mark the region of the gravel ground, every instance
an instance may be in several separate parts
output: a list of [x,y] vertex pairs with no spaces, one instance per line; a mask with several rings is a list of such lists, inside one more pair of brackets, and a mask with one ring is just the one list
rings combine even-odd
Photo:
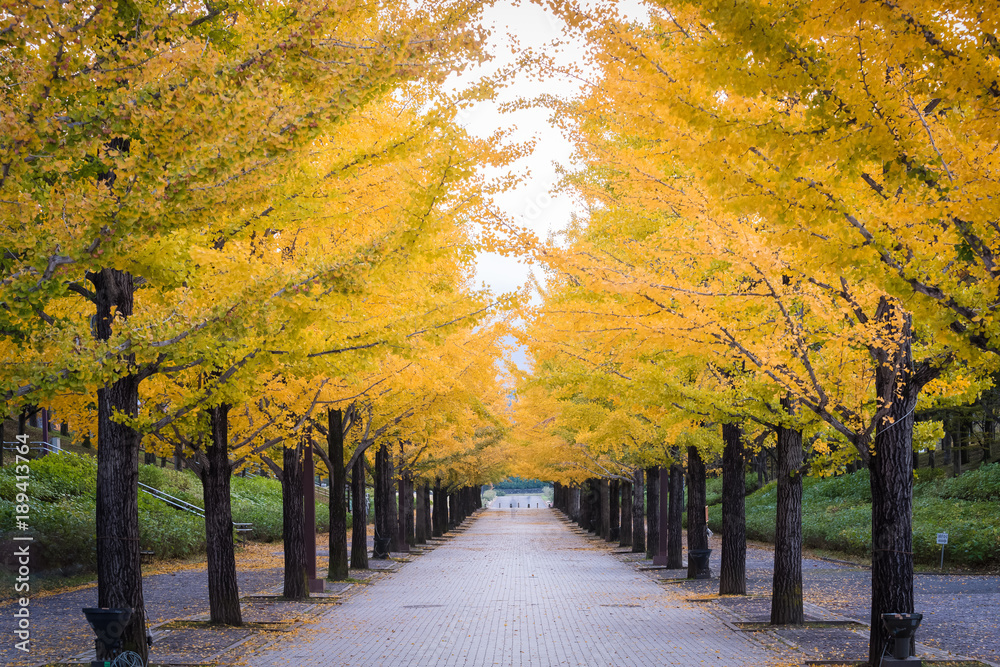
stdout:
[[[143,591],[148,621],[155,641],[149,655],[152,663],[187,664],[205,662],[238,642],[254,638],[255,631],[244,628],[213,628],[183,627],[157,628],[159,624],[178,619],[208,619],[208,590],[205,564],[169,573],[144,575]],[[94,634],[81,611],[85,607],[97,606],[96,583],[69,592],[37,596],[31,599],[30,629],[31,633],[30,653],[15,648],[14,601],[0,604],[0,665],[29,666],[61,661],[81,662],[90,660],[93,654]],[[246,602],[242,604],[244,622],[266,622],[300,620],[318,610],[314,603],[288,603]],[[263,569],[239,570],[238,580],[241,596],[255,595],[272,596],[281,594],[283,567]],[[371,560],[371,572],[351,570],[351,576],[358,579],[374,576],[378,571],[397,566],[396,562]],[[279,543],[268,555],[278,557],[282,554]],[[326,550],[318,549],[322,567]],[[345,585],[332,585],[332,593]]]
[[[76,591],[33,598],[31,604],[31,637],[30,652],[26,653],[16,649],[13,631],[13,602],[0,606],[0,635],[4,638],[0,648],[0,664],[15,665],[34,665],[73,658],[93,650],[94,634],[82,614],[82,608],[97,606],[97,587],[90,586]],[[143,576],[143,593],[150,626],[166,621],[191,616],[207,611],[207,576],[203,569]],[[239,571],[238,578],[241,593],[246,594],[265,590],[281,582],[282,569]],[[214,644],[230,644],[248,634],[243,630],[221,632],[219,637],[193,637],[190,649],[214,655],[225,646],[215,648]],[[155,659],[177,650],[176,641],[178,634],[169,642],[160,643],[154,630],[154,645],[151,654]]]
[[[925,657],[939,657],[944,652],[1000,665],[1000,575],[917,574],[914,582],[915,610],[925,615],[916,636]],[[761,641],[791,644],[807,659],[866,659],[871,596],[870,569],[856,565],[806,557],[803,562],[803,588],[807,621],[857,621],[859,625],[823,628],[768,630],[772,637],[760,637]],[[747,598],[729,597],[703,602],[733,621],[769,621],[773,552],[765,544],[747,547]],[[686,576],[686,570],[647,570],[649,574],[665,581],[665,585],[680,588],[695,598],[717,594],[722,542],[714,536],[711,540],[713,579],[702,581],[679,580]],[[620,558],[636,560],[632,554],[621,554]],[[651,561],[640,561],[647,567]]]
[[[837,625],[833,627],[752,631],[754,638],[791,659],[864,659],[867,654],[867,619],[869,614],[870,572],[864,567],[807,557],[802,564],[807,621],[858,621],[859,625]],[[1000,665],[1000,577],[993,575],[952,575],[918,574],[915,580],[916,610],[925,615],[917,636],[925,657],[940,656],[939,650]],[[279,637],[281,632],[263,632],[244,629],[154,628],[158,624],[177,619],[207,618],[207,580],[203,567],[143,577],[148,617],[157,640],[150,654],[154,662],[201,663],[242,641],[248,648],[263,646]],[[95,585],[73,591],[31,599],[31,652],[26,654],[15,648],[13,601],[0,605],[0,665],[37,665],[55,661],[80,660],[93,648],[93,635],[80,609],[97,605]],[[731,622],[765,621],[769,618],[772,552],[762,546],[750,546],[747,555],[748,596],[698,600],[718,593],[718,580],[684,581],[685,571],[649,570],[645,572]],[[314,603],[288,603],[244,602],[244,618],[254,622],[295,621],[318,613]],[[277,567],[239,572],[239,582],[242,595],[273,595],[281,591],[282,569]],[[711,565],[716,578],[720,563],[720,542],[713,537]],[[648,566],[640,555],[620,553],[617,558]],[[393,561],[372,561],[372,568],[385,569],[399,566]],[[356,578],[379,574],[351,571]],[[226,651],[226,662],[238,652]]]

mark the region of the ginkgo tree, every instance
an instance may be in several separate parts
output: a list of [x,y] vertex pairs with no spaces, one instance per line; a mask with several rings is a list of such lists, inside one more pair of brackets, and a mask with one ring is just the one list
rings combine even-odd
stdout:
[[227,486],[232,469],[224,436],[231,407],[248,417],[230,452],[237,463],[283,443],[297,449],[303,429],[319,403],[330,403],[343,382],[329,382],[363,370],[392,349],[396,355],[456,323],[470,326],[487,307],[481,296],[462,289],[471,247],[462,220],[479,199],[471,194],[468,165],[488,147],[464,139],[439,112],[416,112],[424,99],[412,88],[366,106],[351,125],[314,142],[271,190],[266,233],[234,234],[228,241],[194,250],[203,268],[187,282],[192,296],[184,302],[193,314],[210,303],[230,302],[242,315],[227,326],[225,344],[212,340],[216,353],[192,370],[155,376],[141,395],[145,406],[132,425],[139,432],[153,431],[171,448],[182,444],[202,477],[208,521],[209,591],[213,623],[240,623]]
[[[806,276],[785,260],[765,221],[728,216],[722,211],[712,211],[694,181],[649,158],[659,153],[659,147],[639,142],[624,146],[616,139],[603,146],[609,134],[604,131],[581,142],[591,153],[599,188],[581,178],[577,187],[610,208],[592,214],[587,238],[579,239],[564,252],[550,251],[549,262],[563,267],[595,292],[609,292],[609,320],[640,322],[647,338],[659,336],[670,349],[705,356],[721,383],[731,384],[735,373],[726,370],[734,363],[752,367],[760,377],[720,395],[717,387],[703,393],[676,385],[694,406],[719,404],[720,413],[769,424],[778,431],[784,482],[801,474],[801,430],[810,420],[801,407],[825,420],[833,436],[851,442],[859,455],[868,459],[871,438],[890,401],[867,390],[880,366],[869,361],[875,350],[894,349],[895,341],[870,322],[885,300],[876,290],[815,272]],[[941,372],[934,360],[947,358],[949,341],[918,337],[918,350],[934,374]],[[966,378],[966,368],[935,389],[935,395],[969,395],[979,384]],[[802,618],[800,593],[797,604],[782,605],[776,579],[774,610],[798,608],[797,614],[775,618]],[[798,512],[786,519],[779,514],[779,538],[787,527],[798,535]],[[781,555],[800,553],[783,545]],[[800,444],[788,447],[790,437]],[[587,316],[594,323],[594,307]],[[691,218],[676,214],[683,209]]]
[[[592,41],[601,85],[592,97],[591,115],[611,120],[608,124],[673,167],[640,174],[662,207],[686,215],[682,179],[695,174],[714,204],[736,217],[759,221],[770,230],[769,243],[786,249],[793,289],[804,281],[828,279],[826,298],[840,299],[848,317],[866,329],[878,404],[861,456],[872,452],[874,513],[880,529],[876,531],[871,659],[876,661],[885,642],[878,613],[912,609],[909,515],[910,421],[921,388],[955,357],[968,359],[974,377],[985,360],[973,348],[991,350],[989,313],[997,292],[991,272],[994,212],[975,203],[996,184],[990,156],[996,127],[982,124],[996,103],[995,89],[996,23],[971,3],[888,5],[872,8],[829,3],[747,3],[735,8],[708,3],[648,3],[643,21],[627,22],[608,4],[581,8],[565,2],[551,5]],[[938,348],[923,365],[911,363],[913,344]],[[859,293],[876,301],[847,307]]]
[[212,361],[217,349],[196,345],[194,334],[224,342],[239,313],[231,301],[191,314],[181,305],[208,238],[225,245],[233,235],[265,231],[269,187],[301,149],[327,129],[348,121],[356,109],[403,78],[442,76],[476,53],[478,36],[469,26],[477,4],[427,3],[418,8],[372,4],[346,6],[322,1],[298,3],[294,13],[281,3],[164,6],[153,2],[123,0],[102,5],[43,2],[8,7],[3,17],[3,110],[0,179],[4,216],[0,327],[23,361],[4,368],[4,397],[44,402],[51,395],[97,384],[99,488],[97,516],[99,604],[136,609],[123,643],[146,656],[136,532],[136,456],[139,434],[119,417],[135,414],[141,382],[158,371]]

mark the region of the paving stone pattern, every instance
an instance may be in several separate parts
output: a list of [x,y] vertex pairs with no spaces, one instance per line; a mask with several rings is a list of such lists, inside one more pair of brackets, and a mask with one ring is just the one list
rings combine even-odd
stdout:
[[[736,625],[768,619],[772,557],[770,549],[752,545],[747,552],[748,596],[718,598],[718,578],[705,581],[684,580],[685,570],[652,569],[642,554],[626,553],[577,528],[552,509],[511,509],[502,505],[424,547],[389,561],[371,561],[372,571],[350,571],[354,579],[368,579],[373,584],[340,584],[341,606],[311,602],[274,602],[281,589],[281,568],[239,572],[245,620],[261,623],[280,621],[284,629],[215,628],[168,621],[207,619],[207,589],[204,568],[144,577],[145,598],[156,641],[150,657],[160,664],[347,665],[735,665],[800,664],[807,660],[864,657],[867,653],[867,627],[849,626],[737,630]],[[1000,577],[989,575],[920,575],[915,580],[917,609],[926,615],[918,635],[918,653],[926,657],[967,656],[1000,666]],[[82,662],[92,655],[93,636],[79,608],[96,604],[95,587],[32,599],[32,653],[14,651],[12,603],[0,605],[0,631],[8,640],[0,644],[0,664],[35,665],[60,661]],[[870,571],[848,564],[807,558],[803,563],[807,620],[841,623],[853,618],[866,625],[870,592]],[[717,576],[720,552],[717,538],[713,538],[712,569]]]
[[620,562],[573,531],[551,509],[484,511],[463,533],[415,560],[377,584],[359,591],[293,638],[275,643],[268,651],[248,658],[249,665],[480,666],[631,665],[766,665],[773,655],[704,610],[686,602],[628,564]]
[[[918,655],[934,659],[962,656],[1000,665],[1000,576],[993,575],[962,575],[923,573],[915,575],[915,608],[925,616],[917,633]],[[803,586],[806,621],[858,622],[855,626],[824,628],[788,628],[769,630],[784,644],[798,650],[800,661],[839,658],[857,660],[867,659],[871,592],[871,573],[869,569],[848,563],[811,558],[803,558]],[[768,621],[770,616],[770,595],[773,571],[773,549],[750,545],[747,550],[747,597],[723,597],[704,605],[731,621]],[[712,580],[684,580],[686,570],[650,570],[646,573],[665,582],[667,586],[689,597],[717,594],[721,547],[718,537],[713,537],[710,544],[713,548],[710,564],[713,572]],[[755,639],[776,647],[758,632]],[[635,561],[637,557],[630,554],[618,557]]]
[[[34,665],[78,659],[93,653],[95,635],[80,610],[97,605],[97,588],[93,586],[72,592],[33,598],[31,604],[31,651],[27,653],[15,649],[13,637],[13,603],[0,604],[0,630],[5,641],[0,644],[0,665]],[[143,589],[149,623],[154,626],[165,621],[187,617],[207,609],[207,575],[202,569],[144,576]],[[205,631],[197,632],[192,631],[164,633],[162,639],[154,627],[153,635],[158,638],[151,652],[154,660],[190,663],[211,655],[241,639],[247,633],[235,629],[222,638]],[[240,591],[255,592],[281,581],[282,569],[241,571],[238,575]],[[193,635],[186,645],[189,649],[178,653],[178,639],[183,635]],[[199,652],[199,657],[191,653],[195,650]]]

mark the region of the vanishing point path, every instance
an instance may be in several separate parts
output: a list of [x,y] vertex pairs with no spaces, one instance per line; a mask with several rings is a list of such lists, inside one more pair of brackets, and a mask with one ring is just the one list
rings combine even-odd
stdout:
[[572,531],[553,509],[492,510],[485,511],[465,530],[432,551],[418,557],[390,577],[347,598],[342,606],[333,607],[294,637],[282,640],[247,660],[253,666],[438,666],[548,666],[565,665],[610,666],[713,665],[719,667],[770,664],[775,656],[713,616],[689,603]]

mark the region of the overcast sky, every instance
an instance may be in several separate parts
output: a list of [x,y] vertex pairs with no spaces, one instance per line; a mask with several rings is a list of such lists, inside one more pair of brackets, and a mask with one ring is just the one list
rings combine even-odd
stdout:
[[[558,179],[556,164],[570,165],[572,147],[559,130],[549,125],[547,109],[525,109],[510,113],[500,113],[495,102],[483,102],[462,114],[460,120],[472,134],[484,137],[492,135],[498,129],[517,128],[512,137],[516,141],[534,140],[536,144],[532,155],[511,165],[516,172],[529,175],[521,187],[496,197],[495,203],[520,224],[529,228],[542,238],[565,227],[571,216],[573,204],[569,197],[553,195],[550,191]],[[487,47],[494,59],[483,68],[467,73],[463,80],[472,80],[513,63],[512,38],[522,48],[544,49],[555,38],[565,38],[563,22],[532,2],[518,3],[503,1],[485,10],[485,22],[492,33]],[[528,280],[530,267],[514,258],[508,258],[485,252],[478,259],[476,283],[484,282],[498,293],[515,290]],[[525,75],[517,77],[515,84],[501,94],[500,101],[511,101],[520,97],[530,98],[543,93],[571,96],[579,92],[579,84],[568,79],[543,81]],[[564,61],[580,60],[583,53],[582,49],[555,54]],[[486,177],[498,175],[487,171]]]

